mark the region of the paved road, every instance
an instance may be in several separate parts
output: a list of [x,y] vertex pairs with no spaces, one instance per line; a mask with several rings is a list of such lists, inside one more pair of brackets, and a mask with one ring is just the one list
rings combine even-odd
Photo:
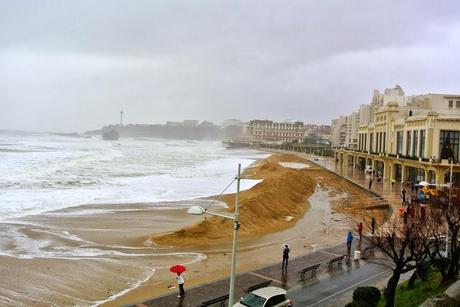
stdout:
[[[344,263],[342,268],[331,273],[327,269],[327,261],[342,254],[346,247],[343,243],[342,244],[314,252],[295,258],[290,262],[287,274],[283,274],[279,264],[274,265],[238,275],[236,281],[236,298],[243,296],[245,288],[271,279],[274,286],[279,286],[287,289],[289,297],[293,299],[295,306],[343,306],[347,301],[351,301],[350,294],[356,287],[363,285],[371,285],[378,280],[388,277],[387,268],[362,260],[358,262],[350,261]],[[165,306],[195,307],[206,300],[228,294],[228,278],[211,283],[187,289],[185,298],[181,300],[177,298],[177,293],[154,298],[145,302],[140,306]],[[321,262],[318,274],[318,278],[306,283],[301,282],[297,273],[304,268]],[[343,300],[347,294],[346,301],[339,304],[334,305],[339,299]]]
[[[386,267],[370,263],[365,263],[361,262],[360,264],[354,263],[349,267],[332,275],[324,275],[320,277],[318,281],[309,285],[294,287],[288,291],[288,296],[294,301],[294,307],[327,306],[342,306],[351,300],[351,294],[356,287],[363,286],[369,286],[390,276],[390,270]],[[344,301],[344,297],[349,298]]]

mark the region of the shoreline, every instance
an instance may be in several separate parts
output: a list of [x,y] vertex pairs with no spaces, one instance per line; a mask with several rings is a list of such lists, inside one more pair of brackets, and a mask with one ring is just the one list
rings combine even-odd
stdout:
[[[176,285],[168,269],[170,265],[181,262],[188,265],[186,288],[226,277],[229,272],[231,226],[220,222],[211,222],[218,228],[229,230],[219,239],[208,235],[208,244],[175,245],[171,244],[155,245],[151,239],[164,232],[175,233],[180,228],[195,227],[203,222],[203,217],[187,215],[186,210],[192,203],[207,207],[213,197],[175,202],[181,209],[164,209],[174,203],[92,205],[73,207],[21,219],[9,224],[0,223],[0,230],[8,237],[22,237],[32,247],[26,252],[33,257],[29,259],[0,255],[0,259],[5,265],[0,268],[0,275],[14,277],[0,282],[0,303],[7,305],[25,304],[38,306],[51,305],[118,306],[124,304],[139,302],[176,291],[177,287],[169,290],[168,285]],[[268,158],[256,160],[251,167],[245,169],[244,175],[253,180],[257,173],[254,167],[259,167],[258,173],[277,177],[281,174],[293,176],[290,180],[295,180],[299,174],[308,175],[310,187],[300,187],[300,196],[293,194],[295,202],[283,203],[271,193],[282,194],[281,190],[299,189],[293,184],[282,185],[279,179],[265,179],[249,190],[241,192],[247,194],[246,203],[256,205],[256,214],[262,213],[260,203],[268,205],[268,213],[261,214],[263,223],[241,223],[249,226],[238,239],[238,251],[237,268],[239,273],[279,261],[281,243],[289,243],[292,247],[292,257],[304,254],[314,249],[328,246],[342,241],[344,232],[350,229],[350,218],[335,209],[346,205],[346,198],[356,196],[349,182],[342,187],[339,179],[312,165],[308,160],[288,154],[281,154],[273,167],[264,162]],[[281,162],[297,162],[311,166],[302,170],[288,169],[277,164]],[[292,210],[282,211],[292,205],[298,209],[295,219],[288,221],[284,218]],[[234,196],[230,194],[223,197],[231,211]],[[272,226],[272,212],[276,216]],[[250,202],[251,196],[259,202]],[[153,277],[146,278],[154,270]],[[14,245],[11,245],[11,252],[15,251]],[[371,198],[362,194],[358,197]],[[218,203],[220,208],[224,207],[223,203]],[[14,289],[14,297],[9,289]],[[56,258],[49,258],[56,253]],[[80,211],[84,207],[84,214]]]

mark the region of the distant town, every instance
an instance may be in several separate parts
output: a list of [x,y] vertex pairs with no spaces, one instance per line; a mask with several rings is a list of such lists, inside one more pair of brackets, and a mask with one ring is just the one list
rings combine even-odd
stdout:
[[88,131],[84,134],[91,135],[97,135],[117,131],[120,137],[154,137],[170,139],[215,140],[226,140],[230,142],[252,145],[261,143],[272,143],[279,144],[287,142],[303,143],[301,142],[318,143],[329,145],[331,132],[330,126],[324,125],[305,124],[302,122],[294,120],[288,120],[281,122],[276,122],[268,120],[253,120],[246,122],[236,119],[230,119],[226,120],[220,125],[208,121],[186,120],[179,122],[168,121],[164,124],[132,124],[124,125],[122,115],[119,124],[105,126],[99,130]]

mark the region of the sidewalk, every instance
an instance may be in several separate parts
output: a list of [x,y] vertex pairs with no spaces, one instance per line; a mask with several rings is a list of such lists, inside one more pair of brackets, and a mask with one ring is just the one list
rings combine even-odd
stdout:
[[[272,280],[272,285],[281,287],[287,289],[296,288],[305,286],[305,282],[300,281],[298,272],[307,267],[317,264],[321,264],[317,272],[317,276],[328,274],[327,266],[327,262],[333,258],[346,254],[346,244],[341,244],[332,247],[305,254],[305,255],[290,259],[287,273],[283,274],[281,268],[281,258],[279,263],[252,271],[237,275],[235,286],[235,299],[239,298],[245,294],[245,289],[260,283]],[[177,297],[178,291],[168,295],[152,299],[136,306],[164,306],[196,307],[202,302],[228,294],[229,288],[229,277],[215,282],[186,289],[186,296],[182,299]],[[345,265],[344,259],[344,269],[351,270],[352,266]],[[355,243],[352,252],[357,247]]]

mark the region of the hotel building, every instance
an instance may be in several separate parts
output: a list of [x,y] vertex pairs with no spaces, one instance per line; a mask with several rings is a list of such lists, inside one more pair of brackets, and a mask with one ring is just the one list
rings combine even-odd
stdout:
[[[411,96],[404,96],[402,88],[398,86],[393,89],[387,90],[382,94],[375,92],[370,108],[369,122],[361,121],[357,133],[357,144],[353,146],[343,146],[335,150],[335,158],[337,163],[341,163],[344,168],[353,167],[364,170],[369,165],[374,170],[378,171],[383,175],[383,179],[392,182],[412,182],[427,181],[431,183],[442,184],[449,181],[449,172],[450,168],[449,157],[453,157],[453,179],[457,186],[460,182],[459,148],[460,144],[460,95],[442,94],[431,94]],[[360,112],[366,108],[361,105]]]
[[247,133],[250,138],[260,141],[277,142],[294,142],[292,141],[303,142],[305,130],[303,122],[295,121],[275,122],[268,120],[251,120],[248,125],[247,129]]

